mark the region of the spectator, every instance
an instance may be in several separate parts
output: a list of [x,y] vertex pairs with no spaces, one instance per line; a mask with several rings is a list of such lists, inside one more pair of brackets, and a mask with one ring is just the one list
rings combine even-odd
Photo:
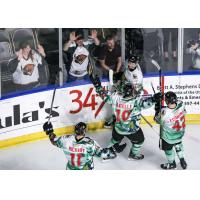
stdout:
[[176,28],[163,28],[162,31],[163,29],[164,42],[163,46],[164,52],[164,59],[167,63],[169,60],[169,56],[168,49],[170,38],[170,33],[171,35],[172,51],[172,58],[175,62],[177,59],[177,41],[176,43],[178,36],[178,29]]
[[200,69],[200,29],[198,32],[197,40],[191,40],[187,41],[187,45],[186,52],[187,54],[191,54],[192,56],[192,69]]
[[68,82],[71,82],[81,78],[86,79],[88,78],[88,74],[87,69],[89,61],[89,56],[91,53],[91,49],[97,47],[100,43],[100,42],[97,37],[97,30],[93,29],[90,36],[88,36],[90,40],[84,41],[84,36],[82,31],[71,32],[70,35],[69,41],[64,44],[64,48],[63,49],[64,51],[67,55],[69,61],[68,62],[67,67],[69,67],[68,72]]
[[99,54],[98,59],[99,63],[97,63],[97,66],[99,66],[101,70],[100,71],[100,76],[105,75],[103,76],[108,76],[108,73],[111,68],[114,72],[114,73],[118,73],[121,69],[122,65],[121,50],[120,46],[116,43],[114,35],[108,35],[106,38],[106,45],[102,46]]
[[25,42],[20,43],[19,47],[20,47],[19,51],[17,52],[16,53],[17,57],[11,60],[10,60],[8,65],[10,70],[13,74],[13,81],[16,87],[16,90],[30,90],[40,85],[39,80],[39,68],[43,67],[44,63],[45,62],[43,58],[46,56],[43,47],[39,44],[38,47],[37,51],[31,49],[31,47],[30,43],[25,41]]

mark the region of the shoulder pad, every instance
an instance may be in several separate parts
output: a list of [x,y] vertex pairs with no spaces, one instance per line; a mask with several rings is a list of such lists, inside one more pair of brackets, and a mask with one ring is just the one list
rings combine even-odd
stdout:
[[75,136],[73,135],[62,135],[64,136],[60,136],[64,139],[73,139],[74,138],[75,140]]
[[93,143],[94,142],[91,138],[87,137],[83,138],[88,142]]

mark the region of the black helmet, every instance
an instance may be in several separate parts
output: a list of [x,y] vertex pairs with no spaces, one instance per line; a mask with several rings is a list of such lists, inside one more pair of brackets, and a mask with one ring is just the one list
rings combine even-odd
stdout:
[[123,98],[126,98],[133,97],[133,93],[134,93],[133,87],[131,83],[126,82],[123,86]]
[[75,134],[78,135],[85,135],[86,130],[87,126],[84,122],[79,122],[79,123],[75,125]]
[[128,62],[136,63],[137,62],[140,60],[139,56],[135,55],[131,55],[128,60]]
[[175,93],[171,91],[170,91],[166,93],[165,94],[165,100],[166,104],[170,104],[168,103],[173,104],[177,102],[177,97]]

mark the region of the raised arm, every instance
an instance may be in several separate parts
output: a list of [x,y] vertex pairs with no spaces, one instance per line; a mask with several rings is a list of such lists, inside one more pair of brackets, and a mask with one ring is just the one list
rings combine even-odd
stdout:
[[155,104],[156,104],[162,100],[162,95],[159,91],[159,93],[155,93],[153,96],[146,99],[142,99],[141,97],[141,100],[139,102],[139,106],[144,109],[145,109],[149,108]]
[[91,74],[90,79],[94,86],[96,90],[96,91],[103,100],[104,101],[108,103],[111,103],[111,95],[107,92],[109,91],[107,91],[102,87],[101,82],[98,76],[96,75],[94,78]]
[[63,49],[65,52],[68,51],[68,50],[70,47],[75,41],[79,36],[77,36],[76,37],[75,32],[71,32],[70,34],[70,38],[69,41],[68,41],[63,45]]
[[49,122],[45,122],[43,126],[43,129],[46,134],[46,136],[47,134],[52,144],[58,147],[59,147],[58,143],[57,142],[59,138],[57,138],[57,137],[54,133],[53,124],[52,126],[51,122],[47,123]]

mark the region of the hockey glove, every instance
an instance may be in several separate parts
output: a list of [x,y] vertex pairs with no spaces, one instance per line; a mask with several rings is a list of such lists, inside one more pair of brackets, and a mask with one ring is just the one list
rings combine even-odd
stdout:
[[121,144],[117,143],[115,144],[108,149],[112,152],[114,152],[121,153],[125,148],[127,144],[126,143],[119,145]]
[[114,73],[113,76],[113,80],[115,83],[120,80],[122,79],[123,73],[124,72],[116,72],[118,73]]
[[155,93],[152,98],[152,101],[156,103],[161,101],[163,97],[161,92],[157,93]]
[[53,127],[50,121],[49,123],[47,122],[45,122],[43,126],[44,133],[45,131],[47,135],[49,135],[54,132]]
[[95,77],[91,76],[90,75],[90,79],[93,84],[95,88],[97,88],[101,87],[101,83],[99,77],[96,75]]

